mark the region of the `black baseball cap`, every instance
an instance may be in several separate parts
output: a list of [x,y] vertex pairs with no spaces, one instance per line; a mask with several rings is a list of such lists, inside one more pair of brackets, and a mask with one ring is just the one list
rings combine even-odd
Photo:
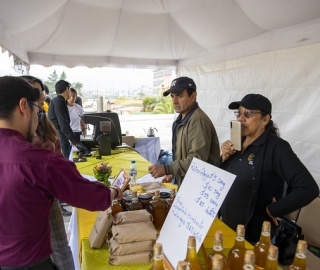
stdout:
[[171,93],[175,94],[179,94],[180,93],[186,89],[191,89],[195,91],[196,91],[196,85],[194,81],[191,78],[187,77],[180,77],[175,79],[174,79],[171,84],[170,89],[166,90],[163,94],[163,96],[166,96],[170,94]]
[[240,101],[231,102],[228,108],[231,109],[238,109],[240,105],[241,106],[251,110],[259,110],[268,114],[271,115],[272,107],[272,105],[268,98],[267,98],[262,95],[258,94],[248,94]]

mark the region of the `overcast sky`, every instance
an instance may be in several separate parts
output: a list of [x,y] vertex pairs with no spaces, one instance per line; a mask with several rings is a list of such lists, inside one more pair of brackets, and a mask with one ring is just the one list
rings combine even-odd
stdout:
[[[59,77],[64,70],[67,76],[66,80],[72,83],[79,82],[83,84],[83,90],[92,91],[100,91],[107,90],[124,91],[136,89],[142,86],[152,87],[153,79],[153,70],[141,69],[132,69],[110,68],[94,68],[80,67],[70,68],[59,66],[45,67],[38,65],[31,65],[29,74],[39,78],[43,81],[46,81],[48,77],[55,69]],[[7,52],[3,53],[0,52],[0,76],[9,75],[19,76],[20,74],[14,71],[13,66],[13,59],[9,57]]]

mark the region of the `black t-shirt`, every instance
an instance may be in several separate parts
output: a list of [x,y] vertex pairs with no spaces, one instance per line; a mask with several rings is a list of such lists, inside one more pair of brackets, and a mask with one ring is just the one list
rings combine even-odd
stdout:
[[226,197],[223,204],[220,209],[222,218],[223,221],[235,231],[238,224],[246,224],[246,218],[248,210],[248,206],[252,191],[252,181],[253,159],[254,153],[257,147],[250,147],[250,151],[246,151],[242,155],[240,151],[235,153],[232,157],[233,161],[225,169],[229,172],[237,176]]

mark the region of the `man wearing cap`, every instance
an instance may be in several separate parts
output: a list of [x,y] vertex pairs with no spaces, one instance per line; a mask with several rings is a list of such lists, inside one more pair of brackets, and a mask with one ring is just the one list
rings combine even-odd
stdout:
[[162,182],[171,182],[174,176],[179,187],[194,157],[211,164],[215,164],[219,157],[220,152],[219,147],[219,143],[216,132],[211,120],[209,118],[201,109],[196,101],[197,94],[196,89],[196,85],[192,79],[188,77],[180,77],[172,81],[170,89],[163,93],[164,96],[171,95],[172,100],[175,112],[179,114],[172,126],[172,149],[173,163],[166,165],[153,165],[148,168],[151,175],[155,178],[165,176]]
[[[319,195],[319,189],[314,179],[290,147],[289,143],[279,137],[278,129],[271,119],[272,106],[270,100],[259,94],[247,94],[242,100],[230,103],[229,109],[233,109],[237,120],[241,123],[242,146],[240,151],[234,150],[232,142],[228,140],[222,144],[221,151],[222,155],[216,165],[221,168],[237,176],[232,185],[220,209],[222,220],[235,231],[238,224],[243,224],[246,228],[246,240],[255,243],[259,240],[263,222],[268,220],[271,224],[271,239],[274,235],[280,218],[308,204]],[[288,184],[289,189],[293,191],[283,197],[284,182]]]

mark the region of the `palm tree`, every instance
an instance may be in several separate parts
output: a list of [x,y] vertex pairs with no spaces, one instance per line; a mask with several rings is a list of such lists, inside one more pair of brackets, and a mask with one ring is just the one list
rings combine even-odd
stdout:
[[155,105],[153,112],[155,114],[173,114],[174,112],[173,104],[171,99],[169,95],[169,97],[159,96],[157,100],[154,105]]

